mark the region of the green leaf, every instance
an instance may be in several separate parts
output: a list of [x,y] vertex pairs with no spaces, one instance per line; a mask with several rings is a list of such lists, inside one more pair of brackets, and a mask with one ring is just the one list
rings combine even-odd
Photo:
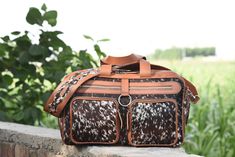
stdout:
[[34,24],[38,24],[38,25],[42,26],[43,20],[42,16],[40,12],[37,8],[31,7],[33,8],[30,8],[28,13],[26,17],[27,22],[32,25]]
[[47,9],[47,7],[45,3],[41,6],[41,9],[44,11],[48,10]]
[[51,10],[53,11],[49,11],[44,14],[43,19],[47,21],[49,25],[50,24],[51,26],[55,26],[57,22],[56,18],[57,20],[57,11]]
[[0,44],[0,57],[4,56],[5,54],[6,49],[6,45],[4,44]]
[[111,40],[106,38],[104,39],[98,40],[98,42],[106,42]]
[[8,42],[10,39],[8,35],[6,36],[0,38],[5,42]]
[[46,48],[40,45],[31,45],[29,49],[29,54],[33,56],[40,56],[44,54],[46,50]]
[[43,32],[40,34],[40,38],[39,42],[40,42],[39,44],[44,46],[45,47],[51,47],[55,50],[59,50],[60,47],[64,48],[68,46],[64,43],[64,41],[57,37],[59,36],[56,35],[62,34],[62,32],[56,31],[53,32],[49,31],[47,32]]
[[102,52],[99,46],[100,45],[95,44],[94,46],[94,50],[95,50],[99,58],[105,57],[106,56],[104,52]]
[[43,93],[41,97],[42,101],[45,102],[46,102],[49,97],[51,94],[52,93],[48,91],[48,92]]
[[25,50],[23,51],[27,51],[32,44],[31,41],[27,35],[23,35],[23,36],[18,37],[12,41],[15,41],[17,46],[16,48],[20,51]]
[[22,52],[20,56],[19,57],[19,61],[21,64],[25,64],[29,62],[30,61],[30,57],[27,51],[26,52]]
[[15,31],[10,34],[16,35],[19,35],[21,33],[19,31]]
[[3,75],[2,78],[3,82],[8,85],[11,85],[13,81],[13,78],[9,75],[5,74],[7,75]]
[[94,41],[95,40],[91,37],[87,35],[83,35],[84,38]]
[[24,117],[24,111],[20,111],[14,115],[14,119],[17,121],[19,121],[23,119]]
[[36,69],[35,65],[29,64],[21,66],[28,72],[29,75],[30,73],[31,77],[37,77],[35,76],[36,74]]

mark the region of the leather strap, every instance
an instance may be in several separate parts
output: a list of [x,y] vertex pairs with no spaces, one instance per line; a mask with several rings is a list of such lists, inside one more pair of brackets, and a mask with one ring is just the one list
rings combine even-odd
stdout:
[[106,57],[100,61],[101,65],[107,64],[114,65],[123,65],[127,64],[134,63],[142,59],[145,59],[146,61],[146,57],[139,55],[133,54],[129,54],[131,55],[121,57],[117,57],[109,56]]
[[140,76],[143,77],[147,77],[151,76],[151,64],[147,61],[143,59],[142,58],[139,62],[139,66]]
[[109,65],[101,65],[100,70],[100,74],[108,76],[111,75],[112,71],[112,67],[113,69],[112,65],[108,64]]
[[58,86],[53,92],[50,96],[45,105],[44,104],[44,109],[47,113],[48,112],[57,117],[59,117],[61,113],[65,107],[67,103],[75,92],[79,86],[80,86],[86,81],[100,74],[99,73],[99,72],[86,75],[83,79],[80,78],[82,77],[81,75],[75,76],[78,78],[78,82],[70,87],[69,91],[63,99],[58,105],[53,112],[50,109],[50,104],[52,104],[55,98],[58,93],[59,89],[63,86],[66,85],[65,88],[69,88],[67,84],[67,81],[77,72],[72,72],[64,78]]

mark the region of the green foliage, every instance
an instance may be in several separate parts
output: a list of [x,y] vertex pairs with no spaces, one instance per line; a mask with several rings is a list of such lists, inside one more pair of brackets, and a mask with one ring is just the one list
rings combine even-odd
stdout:
[[[52,91],[60,81],[61,79],[66,73],[80,69],[87,68],[98,67],[97,60],[92,57],[86,50],[81,50],[77,52],[73,51],[70,46],[65,43],[59,36],[63,32],[53,30],[53,28],[57,22],[57,12],[54,10],[48,10],[44,3],[40,9],[34,8],[30,8],[26,17],[27,22],[32,25],[36,25],[40,33],[36,35],[28,31],[21,32],[17,31],[12,32],[11,35],[7,36],[1,37],[0,42],[0,114],[0,120],[35,125],[45,125],[49,127],[56,127],[56,118],[49,117],[43,110],[43,104],[49,96]],[[96,41],[93,40],[93,46],[98,58],[105,56],[105,53],[99,48],[98,42],[102,40]],[[48,23],[48,28],[45,29],[44,23]],[[39,38],[34,38],[31,36],[38,36]]]
[[158,59],[171,60],[176,60],[174,59],[178,60],[182,59],[182,51],[184,51],[180,48],[172,47],[174,48],[167,49],[165,50],[157,49],[153,55],[154,58]]
[[199,90],[200,99],[199,103],[195,105],[192,103],[190,113],[188,124],[186,128],[186,134],[185,143],[183,146],[189,154],[190,153],[197,154],[208,157],[234,157],[235,155],[235,109],[235,80],[234,82],[235,74],[235,62],[221,62],[217,61],[211,62],[204,62],[198,59],[197,60],[185,61],[170,61],[162,61],[158,60],[152,61],[158,64],[167,66],[185,77],[190,79],[196,86]]
[[174,47],[167,49],[163,50],[159,49],[155,50],[154,54],[150,57],[155,59],[172,60],[180,60],[184,58],[182,57],[190,57],[207,56],[215,56],[215,49],[214,47],[196,48],[180,48]]
[[185,51],[185,56],[188,57],[204,56],[215,56],[215,47],[207,47],[203,48],[186,48]]

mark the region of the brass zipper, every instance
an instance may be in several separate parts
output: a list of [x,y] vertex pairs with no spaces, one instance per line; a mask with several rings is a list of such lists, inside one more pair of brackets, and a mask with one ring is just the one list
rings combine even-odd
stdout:
[[[129,90],[150,90],[148,89],[153,90],[171,90],[174,88],[170,85],[166,86],[154,86],[156,87],[150,86],[139,86],[129,87]],[[114,86],[108,86],[92,85],[83,85],[79,87],[84,88],[89,88],[104,89],[109,89],[120,90],[121,88],[122,87]]]

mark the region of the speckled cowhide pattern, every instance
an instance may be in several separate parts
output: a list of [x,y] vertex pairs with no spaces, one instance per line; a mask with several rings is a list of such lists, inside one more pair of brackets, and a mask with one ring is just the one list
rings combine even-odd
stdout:
[[177,105],[174,101],[166,100],[162,102],[157,102],[153,100],[148,102],[140,101],[139,103],[138,100],[131,105],[130,114],[130,126],[131,144],[136,145],[162,145],[162,146],[167,145],[173,145],[176,143],[177,133]]
[[[67,144],[106,144],[129,145],[129,144],[137,146],[166,146],[177,147],[183,142],[185,123],[186,125],[189,112],[189,103],[183,81],[178,78],[152,78],[150,79],[130,79],[129,82],[167,82],[171,81],[178,82],[182,87],[181,91],[175,94],[157,94],[131,95],[133,103],[128,107],[124,107],[118,104],[116,107],[117,100],[119,95],[115,94],[80,93],[76,92],[71,99],[59,120],[62,137],[63,141]],[[120,82],[121,79],[94,77],[93,80],[99,80],[113,82]],[[130,100],[123,97],[122,103],[128,103]],[[83,99],[79,99],[82,97],[86,97]],[[118,112],[120,113],[120,117],[118,116]],[[123,127],[120,127],[121,123]],[[129,120],[127,121],[127,116]]]
[[70,129],[71,129],[71,137],[74,143],[99,143],[103,144],[107,143],[107,144],[116,142],[117,141],[119,129],[118,128],[119,124],[118,121],[118,117],[117,110],[118,104],[115,102],[111,100],[100,100],[92,99],[94,100],[89,100],[89,98],[84,98],[80,97],[79,99],[76,99],[72,101],[71,107],[70,112],[71,110],[71,117],[72,125]]

